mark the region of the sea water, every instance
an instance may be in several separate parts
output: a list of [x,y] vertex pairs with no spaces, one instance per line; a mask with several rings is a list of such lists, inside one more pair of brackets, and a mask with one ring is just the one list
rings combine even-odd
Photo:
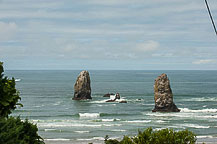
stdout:
[[[18,108],[11,114],[14,116],[19,116],[23,119],[28,118],[30,122],[38,125],[39,133],[46,141],[70,141],[75,143],[97,141],[102,143],[106,134],[111,138],[121,139],[125,135],[132,136],[137,134],[139,130],[143,130],[150,127],[156,130],[166,128],[170,128],[177,130],[189,129],[197,134],[199,138],[207,138],[217,137],[217,71],[138,71],[90,71],[92,94],[92,100],[78,101],[72,100],[73,94],[73,86],[80,71],[11,71],[5,71],[5,75],[17,78],[16,87],[20,92],[22,108]],[[154,107],[154,95],[153,90],[154,80],[162,73],[166,73],[170,80],[175,103],[182,111],[178,113],[153,113],[152,110]],[[127,103],[117,103],[119,102],[106,103],[107,98],[102,96],[107,93],[116,93],[120,93],[121,98],[127,101]]]

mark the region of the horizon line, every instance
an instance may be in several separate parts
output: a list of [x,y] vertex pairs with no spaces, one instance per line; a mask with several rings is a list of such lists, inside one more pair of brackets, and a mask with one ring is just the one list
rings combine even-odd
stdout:
[[208,70],[202,69],[160,69],[156,70],[152,69],[131,69],[133,70],[127,69],[3,69],[6,71],[81,71],[85,70],[90,71],[166,71],[164,70],[171,71],[217,71],[217,69],[206,69]]

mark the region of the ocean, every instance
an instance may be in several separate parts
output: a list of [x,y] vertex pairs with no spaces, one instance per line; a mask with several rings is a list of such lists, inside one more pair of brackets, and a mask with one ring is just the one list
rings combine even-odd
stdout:
[[[132,136],[137,134],[139,130],[143,130],[151,126],[156,130],[166,128],[170,128],[177,130],[189,129],[197,134],[199,138],[217,138],[217,71],[174,71],[162,70],[156,71],[134,70],[130,71],[124,70],[116,71],[90,70],[91,85],[92,91],[92,100],[80,101],[76,101],[72,100],[73,94],[73,86],[80,72],[79,70],[52,70],[48,71],[44,70],[31,70],[25,71],[7,70],[4,74],[10,77],[15,77],[16,81],[16,87],[20,92],[22,106],[13,111],[12,116],[19,116],[23,119],[28,118],[30,122],[37,124],[39,131],[39,135],[43,137],[46,141],[68,141],[72,143],[87,142],[94,142],[103,143],[104,138],[107,134],[111,138],[121,139],[125,135]],[[166,73],[169,78],[174,97],[174,102],[181,111],[178,113],[153,113],[152,110],[154,107],[154,96],[153,87],[155,79],[162,73]],[[120,103],[116,102],[108,103],[104,102],[108,99],[102,96],[107,93],[116,93],[120,93],[121,98],[127,101],[127,103]]]

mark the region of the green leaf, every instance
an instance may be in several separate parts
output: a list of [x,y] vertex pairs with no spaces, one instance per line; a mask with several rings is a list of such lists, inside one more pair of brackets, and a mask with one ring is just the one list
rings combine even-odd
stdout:
[[5,107],[9,105],[9,103],[4,101],[0,101],[0,104],[4,106]]

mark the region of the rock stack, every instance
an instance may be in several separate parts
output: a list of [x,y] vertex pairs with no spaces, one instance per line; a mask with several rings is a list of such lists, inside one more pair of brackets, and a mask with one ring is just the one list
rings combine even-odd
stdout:
[[79,75],[74,86],[74,96],[73,100],[79,100],[92,99],[91,94],[90,78],[89,73],[88,71],[82,71]]
[[156,80],[155,79],[154,90],[155,107],[152,111],[153,112],[178,112],[180,111],[174,103],[173,100],[173,96],[172,91],[170,87],[170,82],[166,74],[160,74],[162,75],[158,76]]

